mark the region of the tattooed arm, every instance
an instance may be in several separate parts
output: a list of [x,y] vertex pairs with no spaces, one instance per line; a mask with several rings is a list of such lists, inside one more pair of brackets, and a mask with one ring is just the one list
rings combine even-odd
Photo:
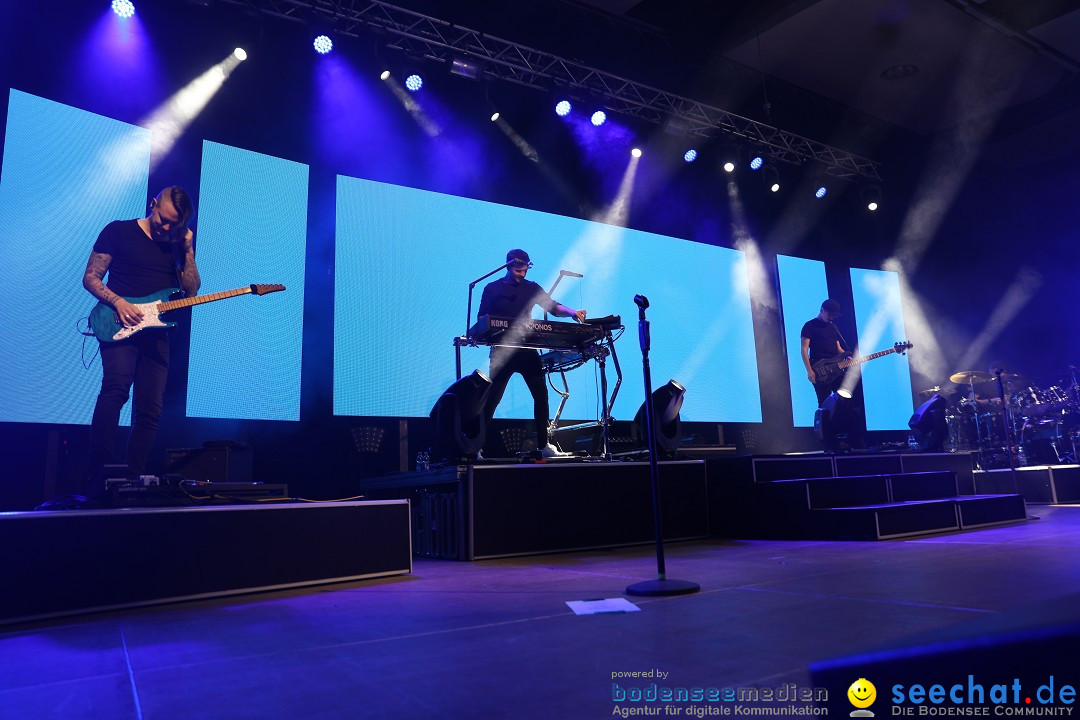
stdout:
[[182,248],[181,254],[182,258],[181,272],[180,277],[183,289],[188,297],[195,296],[198,292],[201,286],[201,278],[198,271],[194,256],[193,247],[193,233],[189,228],[181,244]]
[[137,324],[142,318],[142,313],[138,308],[114,293],[105,286],[103,279],[112,260],[112,256],[105,253],[91,252],[83,277],[83,286],[96,298],[102,302],[112,306],[115,310],[122,324],[126,326]]

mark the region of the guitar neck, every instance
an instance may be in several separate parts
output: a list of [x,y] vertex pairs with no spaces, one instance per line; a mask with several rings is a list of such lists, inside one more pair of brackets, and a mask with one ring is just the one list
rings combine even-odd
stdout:
[[159,312],[167,312],[173,310],[242,295],[249,294],[253,291],[249,285],[241,288],[204,295],[170,301],[166,301],[159,303]]
[[847,359],[847,360],[838,363],[838,367],[845,369],[854,365],[863,363],[867,361],[881,357],[895,352],[895,349],[890,349],[877,352],[869,355]]

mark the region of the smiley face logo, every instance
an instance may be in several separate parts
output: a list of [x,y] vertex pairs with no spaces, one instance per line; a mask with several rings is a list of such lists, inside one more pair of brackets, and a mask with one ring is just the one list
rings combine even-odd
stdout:
[[863,677],[856,681],[848,688],[847,695],[849,700],[853,706],[860,709],[864,709],[873,704],[876,698],[876,689],[874,685]]

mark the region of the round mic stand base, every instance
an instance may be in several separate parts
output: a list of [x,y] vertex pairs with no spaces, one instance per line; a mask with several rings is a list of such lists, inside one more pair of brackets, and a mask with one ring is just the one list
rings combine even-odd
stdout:
[[688,581],[673,579],[659,579],[635,583],[627,586],[625,591],[627,595],[644,596],[670,596],[694,593],[700,591],[700,586],[696,583]]

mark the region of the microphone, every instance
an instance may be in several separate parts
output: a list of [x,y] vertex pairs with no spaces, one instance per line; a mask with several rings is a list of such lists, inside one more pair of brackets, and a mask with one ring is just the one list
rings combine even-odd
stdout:
[[646,296],[640,295],[635,295],[634,300],[635,303],[640,309],[644,310],[648,308],[650,304]]
[[583,274],[566,270],[560,270],[560,275],[578,278],[582,278]]

